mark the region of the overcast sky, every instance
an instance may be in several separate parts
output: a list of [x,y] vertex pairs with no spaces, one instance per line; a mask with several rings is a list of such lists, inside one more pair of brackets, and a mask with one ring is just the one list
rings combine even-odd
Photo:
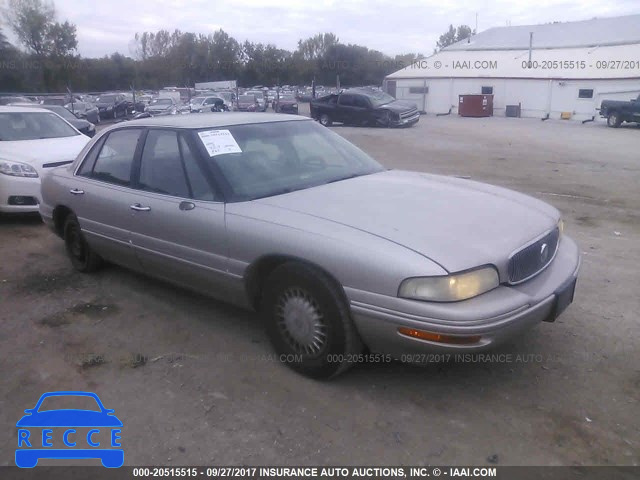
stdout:
[[535,24],[557,21],[572,21],[640,13],[640,0],[386,0],[334,0],[305,2],[298,0],[112,0],[55,0],[59,20],[68,20],[77,25],[80,54],[88,58],[117,52],[132,56],[130,45],[136,32],[179,29],[185,31],[207,34],[221,28],[240,42],[246,40],[274,44],[280,48],[295,50],[298,40],[322,32],[334,32],[343,43],[355,43],[379,50],[390,55],[412,52],[431,54],[438,38],[450,25],[467,24],[474,28],[478,12],[478,31],[498,26]]

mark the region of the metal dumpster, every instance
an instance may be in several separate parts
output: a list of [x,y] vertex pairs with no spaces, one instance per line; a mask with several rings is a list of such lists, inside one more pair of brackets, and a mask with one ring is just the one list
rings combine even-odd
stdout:
[[471,95],[459,95],[458,115],[465,117],[486,117],[493,116],[493,94],[481,95],[473,94]]

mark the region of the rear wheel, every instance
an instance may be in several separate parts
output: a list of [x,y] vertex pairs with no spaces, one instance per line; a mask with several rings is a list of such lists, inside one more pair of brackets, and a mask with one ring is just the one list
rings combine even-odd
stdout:
[[326,127],[330,127],[332,125],[332,121],[328,114],[322,114],[319,119],[319,120],[322,125]]
[[621,122],[620,116],[617,112],[613,112],[608,115],[607,120],[607,125],[612,128],[616,128],[620,126]]
[[267,333],[281,361],[293,369],[313,378],[324,379],[338,375],[349,368],[353,363],[353,357],[362,351],[362,343],[351,318],[344,294],[331,278],[318,269],[299,263],[291,262],[278,267],[269,277],[261,299],[261,308],[266,324]]
[[95,271],[102,266],[103,260],[98,254],[94,252],[86,241],[80,227],[77,217],[72,213],[66,218],[64,229],[64,238],[66,250],[73,266],[77,270],[84,273],[89,273]]

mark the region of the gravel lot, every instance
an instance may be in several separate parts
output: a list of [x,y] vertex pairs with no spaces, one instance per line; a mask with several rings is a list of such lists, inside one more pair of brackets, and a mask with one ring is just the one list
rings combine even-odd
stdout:
[[43,392],[54,390],[94,390],[124,423],[125,465],[243,464],[248,465],[369,464],[640,465],[640,298],[638,294],[640,255],[640,128],[607,129],[602,123],[582,124],[531,119],[423,117],[415,128],[396,130],[334,127],[335,131],[361,147],[388,167],[464,176],[518,190],[552,203],[563,212],[567,231],[580,245],[584,260],[574,303],[555,324],[543,324],[493,353],[509,354],[510,361],[431,364],[422,368],[398,363],[358,366],[328,384],[303,378],[271,359],[271,350],[257,316],[112,266],[92,276],[75,274],[65,256],[63,244],[33,216],[0,219],[0,370],[2,377],[0,415],[0,465],[12,465],[17,433],[14,424]]

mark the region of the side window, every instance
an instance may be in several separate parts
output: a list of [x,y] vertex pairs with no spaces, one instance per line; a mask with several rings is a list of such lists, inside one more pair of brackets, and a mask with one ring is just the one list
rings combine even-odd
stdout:
[[352,95],[341,95],[339,99],[339,104],[342,106],[354,106],[354,96]]
[[150,130],[147,136],[141,160],[139,178],[139,188],[153,192],[175,196],[188,198],[190,195],[185,173],[183,168],[179,150],[177,132],[169,130]]
[[140,129],[127,129],[113,132],[109,134],[101,149],[90,177],[103,181],[120,185],[129,186],[130,182],[131,169],[141,131]]
[[94,165],[96,162],[97,156],[101,149],[105,139],[101,139],[89,152],[85,157],[80,167],[77,172],[77,175],[86,177],[90,177],[92,173]]
[[357,95],[359,96],[354,96],[354,106],[361,108],[368,108],[369,106],[368,100],[365,97]]
[[192,198],[198,200],[213,201],[215,198],[210,186],[200,168],[197,162],[196,158],[183,135],[179,135],[179,144],[189,185],[191,186]]

